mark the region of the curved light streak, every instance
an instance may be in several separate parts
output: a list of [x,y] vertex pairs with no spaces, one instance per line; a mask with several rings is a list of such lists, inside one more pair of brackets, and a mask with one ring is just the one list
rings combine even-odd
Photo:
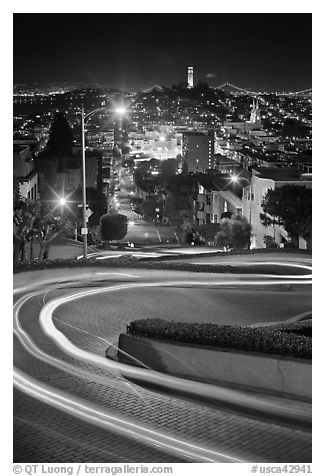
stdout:
[[58,409],[87,422],[124,435],[134,438],[140,438],[142,442],[159,447],[177,455],[178,456],[183,455],[196,461],[205,462],[227,462],[240,463],[244,461],[222,453],[201,447],[144,427],[127,420],[119,418],[101,410],[98,406],[77,397],[72,398],[65,392],[59,390],[53,391],[48,385],[41,383],[30,377],[26,378],[23,372],[16,371],[14,377],[14,384],[20,390],[44,401]]
[[[254,409],[259,409],[266,413],[289,416],[298,415],[296,410],[273,402],[265,401],[253,395],[243,397],[242,392],[226,389],[212,385],[191,381],[150,370],[142,369],[117,362],[109,360],[105,357],[88,352],[77,347],[61,332],[56,328],[52,320],[52,316],[56,308],[65,303],[82,298],[86,296],[132,288],[147,287],[165,287],[177,285],[184,285],[213,284],[209,281],[204,283],[192,281],[178,282],[142,283],[138,283],[83,291],[74,295],[57,298],[47,303],[42,309],[39,316],[39,321],[44,333],[49,337],[66,353],[72,356],[105,368],[113,369],[127,377],[132,378],[137,378],[144,381],[160,385],[170,389],[176,388],[180,391],[200,396],[204,395],[209,398],[226,401],[241,406],[245,403],[245,406]],[[299,416],[304,419],[310,416],[301,411]],[[236,282],[245,285],[252,283]],[[226,282],[227,285],[231,283]]]
[[[53,388],[30,377],[14,367],[14,384],[18,389],[59,409],[90,423],[121,433],[134,438],[139,438],[147,444],[160,447],[180,456],[184,456],[202,462],[243,462],[243,460],[181,440],[133,423],[128,420],[116,417],[108,412],[99,411],[99,407],[86,400],[80,399],[74,396],[69,398],[69,394]],[[20,299],[15,306],[15,327],[14,332],[25,348],[35,357],[55,367],[81,377],[93,380],[94,376],[90,373],[76,368],[72,365],[61,361],[40,350],[21,327],[19,321],[19,311],[23,304],[33,297],[42,293],[42,291],[37,291]],[[96,380],[107,385],[107,378],[96,376]],[[113,365],[109,370],[117,373]]]
[[[87,290],[70,295],[54,299],[46,304],[42,309],[39,317],[41,326],[44,332],[67,354],[77,358],[103,367],[111,372],[153,383],[169,388],[177,389],[183,392],[224,401],[242,406],[259,409],[265,413],[297,417],[305,421],[310,421],[310,413],[301,409],[290,408],[252,396],[245,395],[241,392],[192,381],[116,362],[80,349],[67,339],[65,335],[56,328],[52,319],[52,314],[57,307],[67,302],[100,293],[110,292],[137,287],[188,285],[192,286],[219,285],[236,285],[243,286],[267,285],[283,283],[309,284],[311,280],[301,281],[290,275],[287,280],[282,276],[272,276],[272,280],[260,281],[226,280],[200,281],[174,281],[150,283],[138,283]],[[89,421],[96,422],[96,410],[79,402],[81,406],[77,408],[75,397],[69,399],[65,396],[60,395],[60,391],[48,388],[44,389],[44,384],[40,385],[30,377],[14,368],[14,382],[16,386],[27,393],[31,393],[37,398],[44,399],[49,403],[70,413],[74,413]],[[14,308],[15,323],[14,332],[26,350],[38,359],[67,372],[89,379],[91,374],[53,357],[39,349],[28,335],[22,328],[19,321],[19,312],[23,304],[36,295],[44,293],[44,289],[29,294],[18,300]],[[205,461],[240,461],[230,456],[184,442],[180,443],[188,445],[192,448],[190,452],[186,452],[183,448],[176,450],[181,454],[196,458],[202,456]],[[159,432],[154,432],[158,442],[153,443],[151,437],[148,442],[164,447],[166,435]],[[139,438],[139,433],[132,433],[127,420],[118,419],[127,434]],[[16,293],[23,290],[32,289],[42,284],[38,283],[15,290]],[[136,425],[144,439],[142,432],[149,432],[153,430]],[[89,278],[96,279],[93,273],[88,273],[81,278],[85,279]],[[204,459],[207,451],[214,454],[212,459]],[[96,376],[97,380],[107,381],[105,377]],[[111,419],[112,415],[106,413],[104,418]],[[194,447],[200,456],[191,452]],[[297,265],[309,270],[311,268]],[[107,425],[113,425],[111,420]]]
[[[309,278],[311,284],[312,276],[312,267],[307,265],[289,263],[269,262],[261,262],[257,261],[251,262],[243,262],[239,261],[238,263],[224,261],[224,262],[213,263],[217,266],[220,265],[229,265],[234,267],[234,268],[242,266],[262,266],[273,265],[287,267],[291,267],[303,269],[310,271],[310,273],[306,275],[278,275],[268,274],[258,275],[260,276],[277,279],[291,279],[293,278],[298,280],[303,279]],[[208,265],[212,263],[200,262],[197,262],[193,264]],[[256,273],[252,274],[256,276]],[[246,276],[248,275],[243,275]]]

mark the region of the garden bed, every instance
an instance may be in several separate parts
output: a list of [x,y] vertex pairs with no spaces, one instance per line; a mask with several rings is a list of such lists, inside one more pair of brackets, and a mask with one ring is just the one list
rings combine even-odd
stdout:
[[201,323],[196,323],[172,322],[159,319],[142,319],[131,322],[127,327],[127,333],[131,335],[152,338],[167,341],[214,347],[223,349],[236,350],[305,359],[312,359],[311,320],[303,321],[296,323],[284,324],[259,328]]
[[178,260],[183,260],[189,256],[180,255],[171,257],[163,257],[164,259],[151,258],[139,259],[131,255],[127,255],[107,260],[98,260],[94,258],[82,259],[62,259],[39,261],[28,263],[16,264],[13,269],[14,273],[36,270],[62,268],[75,268],[96,266],[102,268],[109,268],[120,267],[146,269],[168,270],[209,273],[251,274],[288,275],[304,275],[309,274],[305,268],[291,267],[290,265],[284,266],[256,263],[247,266],[243,265],[236,266],[211,264],[204,265],[185,262]]

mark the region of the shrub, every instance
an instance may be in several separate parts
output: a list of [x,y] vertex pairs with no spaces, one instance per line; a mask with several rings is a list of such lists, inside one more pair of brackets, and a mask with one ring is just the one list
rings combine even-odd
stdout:
[[138,263],[138,259],[130,255],[123,256],[110,259],[109,262],[105,262],[105,260],[96,260],[95,258],[81,259],[71,258],[73,259],[60,259],[41,261],[30,262],[15,264],[13,268],[13,272],[16,273],[27,271],[41,270],[48,269],[68,268],[72,268],[93,267],[91,266],[110,268],[118,266],[125,266],[127,267],[134,266],[134,264]]
[[264,240],[263,240],[266,247],[266,248],[270,249],[274,248],[278,248],[278,246],[273,237],[269,235],[264,235]]
[[293,333],[299,335],[303,335],[307,337],[312,337],[312,320],[309,316],[309,318],[299,321],[287,324],[287,323],[278,324],[270,327],[271,328],[282,331],[282,332]]
[[248,274],[255,273],[259,274],[292,275],[302,275],[306,274],[306,270],[299,268],[292,268],[288,266],[263,265],[257,264],[253,266],[207,265],[203,265],[178,261],[185,256],[162,256],[158,258],[146,258],[138,259],[135,252],[135,256],[127,255],[117,258],[112,258],[108,260],[97,260],[96,258],[80,259],[60,259],[20,263],[14,265],[14,272],[18,272],[41,269],[62,268],[66,267],[73,268],[92,266],[111,268],[115,266],[136,267],[136,268],[184,271],[208,273],[223,273]]
[[158,319],[144,319],[131,322],[127,327],[127,332],[130,334],[159,339],[175,341],[189,344],[204,345],[215,347],[246,351],[270,354],[274,354],[299,358],[311,359],[312,355],[312,351],[311,338],[304,335],[299,335],[293,332],[286,332],[283,328],[277,329],[275,325],[271,328],[267,327],[261,327],[257,328],[225,325],[220,325],[205,323],[197,323],[171,322]]
[[117,214],[109,214],[109,213],[102,216],[100,220],[100,232],[102,239],[108,242],[115,240],[121,240],[127,233],[128,226],[127,225],[127,218],[125,215]]

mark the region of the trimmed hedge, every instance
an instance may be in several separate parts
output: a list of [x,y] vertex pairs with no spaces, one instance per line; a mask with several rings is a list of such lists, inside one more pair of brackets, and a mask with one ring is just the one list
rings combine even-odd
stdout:
[[14,264],[13,269],[14,273],[37,270],[49,269],[64,268],[71,268],[94,267],[92,266],[101,267],[113,267],[127,265],[128,267],[130,263],[137,263],[139,260],[130,255],[125,255],[125,256],[113,258],[110,258],[108,262],[104,262],[104,260],[96,260],[95,258],[79,259],[74,258],[68,259],[58,259]]
[[269,329],[270,328],[284,332],[297,334],[298,335],[302,335],[308,337],[312,337],[312,322],[311,315],[306,318],[300,321],[295,322],[291,323],[286,323],[278,324],[273,326],[269,326]]
[[[305,269],[286,266],[266,265],[262,265],[258,263],[248,266],[243,266],[219,265],[215,264],[211,265],[203,265],[177,261],[173,255],[170,261],[153,258],[137,259],[135,256],[129,255],[103,260],[96,260],[95,258],[81,259],[58,259],[54,260],[38,261],[31,263],[16,264],[13,268],[14,273],[26,271],[61,268],[100,267],[100,268],[125,267],[148,269],[169,270],[207,273],[257,274],[284,275],[301,275],[310,274]],[[180,259],[188,257],[183,255]]]
[[312,338],[304,335],[299,335],[293,332],[284,330],[295,326],[287,327],[275,326],[258,328],[202,323],[194,323],[172,322],[159,319],[142,319],[131,322],[127,327],[127,333],[140,336],[197,345],[206,345],[214,347],[246,351],[287,356],[297,358],[312,359]]
[[[204,264],[204,265],[186,262],[169,261],[165,256],[164,260],[148,258],[143,258],[137,267],[141,268],[141,267],[149,269],[164,269],[186,271],[192,272],[213,273],[247,274],[264,274],[285,276],[288,275],[307,275],[312,273],[307,270],[302,268],[297,268],[289,266],[268,265],[264,265],[257,262],[252,265],[238,265],[240,266],[232,265]],[[185,259],[190,257],[184,255],[179,259]]]

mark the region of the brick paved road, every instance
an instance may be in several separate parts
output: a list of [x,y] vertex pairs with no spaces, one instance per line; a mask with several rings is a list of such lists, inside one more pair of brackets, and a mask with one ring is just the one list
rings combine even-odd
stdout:
[[[130,382],[116,373],[70,357],[55,345],[40,329],[37,317],[45,301],[61,294],[71,293],[71,289],[66,288],[32,298],[21,308],[19,316],[22,327],[41,350],[67,364],[72,365],[72,369],[64,369],[41,361],[24,349],[18,339],[14,338],[14,363],[17,368],[40,381],[48,384],[54,389],[66,392],[73,398],[81,398],[90,404],[96,404],[112,414],[155,430],[209,449],[231,455],[245,461],[311,462],[311,436],[309,431],[242,415],[214,406],[160,393]],[[34,399],[16,390],[14,404],[15,414],[14,462],[128,462],[182,462],[188,459],[157,448],[84,422]],[[116,343],[118,334],[131,318],[130,313],[123,313],[123,301],[115,304],[118,294],[111,298],[112,308],[106,294],[101,294],[95,299],[84,298],[58,308],[55,313],[55,324],[69,339],[83,349],[104,355],[107,345],[103,338]]]
[[105,462],[109,463],[128,462],[154,462],[161,463],[166,461],[174,463],[187,462],[185,458],[181,459],[152,447],[147,446],[133,439],[132,440],[112,432],[99,428],[56,410],[16,390],[14,390],[14,405],[15,409],[14,422],[14,462],[61,462],[68,463],[79,462],[100,463]]

